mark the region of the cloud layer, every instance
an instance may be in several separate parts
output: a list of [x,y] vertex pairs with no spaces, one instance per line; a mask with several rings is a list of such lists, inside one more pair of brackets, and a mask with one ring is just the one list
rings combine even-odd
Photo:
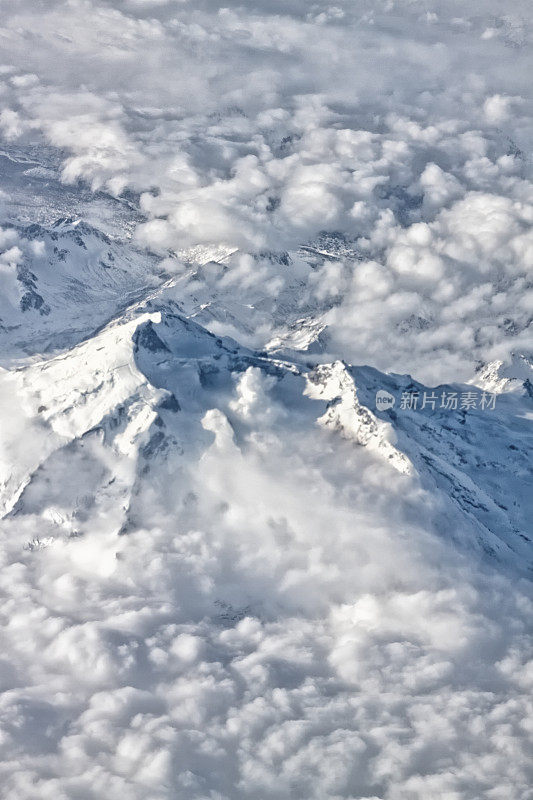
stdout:
[[[270,363],[270,375],[253,366],[223,382],[191,332],[186,356],[164,374],[177,386],[173,403],[153,377],[169,350],[151,335],[152,359],[141,365],[135,311],[86,341],[0,377],[2,487],[14,512],[1,520],[0,796],[13,800],[532,800],[531,587],[526,580],[482,562],[475,529],[407,468],[399,469],[328,427],[325,397],[311,400],[302,379]],[[218,4],[208,0],[54,0],[44,3],[2,1],[0,80],[2,153],[30,163],[51,191],[58,173],[64,187],[89,187],[105,218],[101,192],[121,199],[136,245],[153,251],[170,282],[163,299],[213,330],[262,351],[300,352],[300,358],[367,364],[434,383],[473,379],[480,364],[530,350],[533,194],[531,179],[531,34],[529,2],[484,0],[340,0],[334,4],[301,0]],[[0,286],[4,307],[19,313],[18,267],[43,263],[44,236],[13,229],[21,197],[7,188],[0,197]],[[338,404],[329,413],[351,420],[352,407]],[[92,259],[76,250],[93,284]]]
[[[349,263],[345,280],[337,285],[345,300],[328,318],[332,355],[417,373],[421,379],[447,380],[471,378],[474,366],[532,345],[525,332],[532,309],[528,276],[531,270],[531,108],[527,77],[531,64],[531,39],[527,3],[515,0],[503,15],[497,3],[471,2],[467,11],[458,2],[391,2],[255,4],[218,6],[210,3],[73,0],[48,4],[36,14],[33,4],[6,4],[3,17],[2,130],[8,142],[46,141],[61,150],[63,181],[83,181],[116,194],[128,189],[140,193],[140,205],[149,220],[137,230],[138,241],[161,253],[218,245],[253,253],[291,250],[314,239],[321,231],[339,232],[355,241],[364,264]],[[318,298],[333,291],[331,269],[313,280]],[[254,280],[262,286],[266,276],[258,270]],[[440,366],[428,368],[428,351]]]

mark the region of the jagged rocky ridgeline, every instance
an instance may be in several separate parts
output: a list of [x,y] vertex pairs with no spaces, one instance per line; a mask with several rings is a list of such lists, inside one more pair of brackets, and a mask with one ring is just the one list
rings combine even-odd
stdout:
[[[495,408],[450,409],[433,402],[422,408],[402,408],[400,398],[409,393],[435,395],[472,392],[473,386],[424,387],[407,376],[387,375],[368,367],[353,367],[342,362],[312,365],[307,350],[298,358],[253,351],[228,337],[220,337],[164,304],[161,296],[147,311],[131,309],[86,340],[54,356],[42,358],[0,378],[2,400],[17,398],[10,411],[12,422],[5,441],[5,456],[12,466],[2,484],[3,515],[38,519],[42,537],[89,535],[95,518],[110,532],[126,533],[148,524],[146,508],[201,457],[221,426],[237,448],[241,444],[243,420],[234,412],[236,382],[249,370],[263,376],[282,413],[273,424],[281,436],[284,428],[301,429],[302,438],[321,425],[325,437],[342,437],[422,489],[421,504],[431,497],[435,507],[435,524],[441,535],[522,572],[529,571],[530,543],[527,528],[531,512],[529,453],[533,444],[525,414],[531,403],[528,379],[524,377],[531,364],[520,360],[520,377],[501,378]],[[384,390],[397,401],[392,408],[376,409],[376,393]],[[32,435],[32,447],[17,435],[22,428]],[[218,424],[205,423],[215,408]],[[142,502],[147,492],[153,497],[149,505]],[[499,370],[492,368],[493,382]]]

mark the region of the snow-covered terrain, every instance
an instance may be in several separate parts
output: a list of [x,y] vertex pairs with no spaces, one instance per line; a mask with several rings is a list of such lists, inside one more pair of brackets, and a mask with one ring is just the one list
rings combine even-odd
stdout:
[[531,10],[525,0],[513,0],[504,8],[491,0],[341,0],[335,5],[299,1],[218,5],[208,0],[58,0],[1,2],[0,133],[0,798],[14,800],[532,800],[533,424],[533,217],[531,73]]

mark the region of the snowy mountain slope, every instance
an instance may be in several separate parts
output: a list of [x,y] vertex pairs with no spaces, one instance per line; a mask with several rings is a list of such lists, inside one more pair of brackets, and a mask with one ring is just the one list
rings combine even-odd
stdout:
[[[335,394],[339,401],[329,413],[337,415],[347,401],[360,421],[364,417],[357,407],[372,409],[376,417],[392,429],[395,448],[405,455],[418,474],[425,487],[439,490],[449,503],[439,528],[455,540],[461,539],[460,529],[467,518],[473,520],[479,545],[490,555],[514,563],[526,572],[531,572],[532,562],[530,519],[532,511],[530,486],[533,478],[530,456],[533,446],[531,423],[533,411],[528,378],[516,381],[510,392],[485,398],[488,405],[494,399],[494,407],[480,408],[482,391],[474,386],[445,385],[428,388],[406,376],[385,375],[368,367],[345,367],[339,363],[332,368],[342,376]],[[376,393],[385,390],[397,401],[395,407],[382,411],[376,404]],[[413,394],[420,399],[417,408],[401,408],[401,397]],[[470,393],[477,407],[460,408],[459,398]],[[458,398],[457,408],[442,407],[442,396]],[[390,452],[389,459],[393,465],[397,456]],[[388,443],[379,443],[385,455]],[[362,444],[369,443],[359,435],[356,439]],[[431,400],[422,408],[424,395]],[[458,513],[453,513],[453,506],[457,507]],[[320,367],[318,373],[329,368]]]
[[0,322],[3,334],[3,355],[11,358],[25,354],[39,353],[71,346],[95,331],[119,312],[143,298],[160,282],[154,260],[125,242],[111,240],[107,235],[78,219],[58,219],[48,228],[36,223],[16,230],[16,242],[4,256],[10,270],[8,289],[4,294],[0,306]]
[[[7,372],[2,375],[5,398],[15,393],[20,401],[14,435],[6,442],[5,469],[10,461],[21,473],[11,472],[5,489],[4,506],[10,509],[22,490],[23,495],[15,509],[15,514],[24,508],[28,482],[35,470],[43,472],[51,449],[54,461],[60,461],[56,449],[66,450],[66,462],[75,444],[97,434],[118,458],[125,454],[133,463],[156,453],[156,442],[163,450],[165,425],[161,417],[172,420],[179,410],[197,417],[196,427],[200,428],[198,415],[206,412],[212,399],[231,385],[231,373],[263,362],[251,352],[231,341],[218,338],[193,322],[171,312],[138,313],[129,320],[120,318],[80,344],[52,358],[36,361],[12,374]],[[43,462],[43,449],[32,448],[27,462],[17,448],[20,444],[20,430],[23,425],[34,426],[42,440],[46,440]],[[171,426],[194,441],[194,434],[185,430],[191,423],[189,416],[187,422]],[[281,368],[272,362],[264,363],[269,371],[279,372]]]
[[118,200],[102,192],[95,194],[82,185],[66,186],[61,177],[61,162],[56,148],[10,145],[0,150],[2,225],[0,236],[0,330],[2,334],[1,360],[3,364],[34,354],[57,351],[73,346],[95,332],[122,311],[146,297],[168,277],[160,267],[160,260],[135,245],[132,236],[135,226],[142,218],[133,200]]
[[533,800],[531,737],[533,714],[531,532],[533,228],[532,26],[530,0],[354,0],[226,3],[156,0],[0,1],[0,800]]
[[[50,359],[35,362],[15,373],[16,391],[27,422],[17,421],[16,432],[25,423],[38,429],[46,451],[33,449],[29,462],[16,452],[17,440],[8,445],[5,460],[16,464],[19,472],[12,471],[4,488],[3,507],[17,515],[36,508],[33,496],[41,496],[43,482],[54,483],[47,475],[49,461],[60,465],[63,451],[66,464],[87,437],[112,452],[103,460],[118,459],[115,469],[108,465],[105,480],[121,471],[123,456],[132,465],[125,483],[117,481],[109,496],[117,492],[123,512],[106,515],[109,529],[124,532],[136,527],[135,495],[142,491],[143,476],[160,460],[176,462],[187,450],[187,458],[198,458],[206,440],[202,420],[210,408],[219,408],[230,421],[235,417],[230,400],[240,374],[250,372],[263,375],[286,407],[280,423],[303,414],[303,437],[317,423],[366,448],[391,468],[415,478],[443,504],[438,525],[442,536],[452,538],[460,547],[479,547],[489,555],[527,572],[530,567],[528,524],[530,517],[530,398],[523,380],[514,390],[498,397],[498,407],[492,410],[421,408],[412,410],[399,408],[402,392],[436,397],[453,392],[458,395],[470,387],[444,386],[429,389],[407,377],[386,375],[367,367],[321,364],[310,370],[309,361],[282,360],[245,348],[229,338],[220,338],[161,303],[164,295],[130,310],[129,319],[120,317],[86,341]],[[397,409],[376,410],[376,392],[383,389],[399,400]],[[76,497],[66,512],[71,530],[81,511]],[[4,374],[5,394],[13,391],[13,375]],[[233,434],[239,439],[240,422],[236,420]]]
[[35,224],[50,227],[59,219],[82,219],[87,225],[98,228],[108,236],[121,239],[130,239],[136,226],[143,218],[137,207],[139,198],[115,197],[106,192],[92,190],[80,182],[70,184],[62,178],[62,152],[56,147],[47,146],[41,142],[34,144],[7,140],[3,142],[0,151],[2,217],[5,222],[15,227],[25,227]]
[[[174,278],[174,291],[168,295],[175,297],[183,311],[214,332],[235,337],[252,347],[274,351],[291,349],[301,351],[314,344],[325,325],[323,319],[328,310],[338,301],[337,297],[316,298],[313,292],[313,274],[318,264],[325,265],[324,256],[311,261],[306,251],[261,253],[252,258],[238,250],[222,256],[213,249],[205,249],[199,262],[197,252],[184,252],[180,255],[188,269]],[[339,257],[340,268],[349,275],[353,267],[353,259],[344,264]]]
[[[130,305],[150,296],[151,291],[165,284],[167,302],[175,301],[176,308],[218,333],[238,336],[252,346],[302,350],[316,342],[325,325],[323,316],[340,298],[314,296],[313,272],[331,262],[348,277],[360,256],[342,234],[327,234],[292,254],[267,252],[251,257],[239,250],[217,246],[195,247],[169,254],[164,261],[136,245],[131,233],[143,218],[138,209],[138,198],[122,202],[100,192],[96,198],[81,185],[65,187],[61,180],[57,153],[52,149],[9,146],[1,152],[5,218],[7,226],[1,245],[6,268],[1,276],[4,288],[0,309],[0,324],[4,335],[2,351],[13,357],[61,349],[77,343]],[[268,271],[268,282],[261,281]]]

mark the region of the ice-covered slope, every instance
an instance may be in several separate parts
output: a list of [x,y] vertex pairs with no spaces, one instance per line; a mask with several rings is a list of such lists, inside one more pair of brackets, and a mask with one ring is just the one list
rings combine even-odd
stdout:
[[120,311],[146,297],[161,281],[154,259],[142,253],[126,240],[115,240],[79,219],[57,219],[49,228],[36,223],[17,229],[10,228],[4,235],[11,247],[5,250],[3,257],[7,267],[3,275],[5,290],[0,301],[0,322],[3,342],[2,359],[61,349],[75,344],[98,329]]
[[[325,421],[359,443],[378,452],[400,471],[414,470],[424,486],[444,498],[446,510],[437,524],[441,532],[459,544],[467,528],[474,531],[473,540],[491,557],[504,560],[531,574],[533,559],[530,520],[533,511],[531,489],[533,478],[531,455],[533,449],[531,379],[533,372],[530,364],[523,358],[521,378],[510,381],[501,376],[499,386],[509,389],[497,395],[486,393],[476,385],[445,385],[429,388],[415,381],[409,376],[386,375],[369,367],[352,367],[340,364],[318,367],[312,375],[314,393],[329,398],[331,406]],[[393,407],[383,410],[377,404],[377,395],[386,391],[395,402]],[[491,372],[498,374],[497,365]]]
[[[58,484],[65,506],[58,515],[68,520],[64,530],[89,533],[92,517],[86,510],[103,490],[117,502],[113,512],[100,513],[110,531],[132,531],[145,513],[133,510],[150,470],[159,468],[160,462],[177,464],[186,450],[188,460],[199,458],[206,439],[201,419],[214,407],[234,422],[234,434],[239,437],[242,422],[235,415],[232,397],[238,378],[249,370],[263,376],[252,393],[255,403],[265,402],[261,381],[266,380],[286,411],[277,421],[278,427],[300,424],[304,439],[317,424],[371,453],[374,458],[428,490],[442,506],[434,522],[442,535],[463,548],[481,549],[487,556],[528,572],[531,556],[528,522],[530,515],[531,398],[528,380],[516,380],[503,395],[488,395],[495,408],[440,408],[442,395],[459,397],[470,392],[479,400],[482,389],[468,386],[425,387],[408,377],[386,375],[368,367],[352,367],[341,363],[313,365],[306,350],[300,359],[281,359],[251,350],[226,337],[218,337],[174,309],[175,303],[164,304],[164,294],[130,307],[127,316],[120,316],[89,339],[51,358],[40,359],[12,373],[4,371],[1,382],[5,405],[15,394],[13,435],[4,437],[6,476],[3,489],[3,507],[13,515],[44,513],[52,520],[58,508]],[[79,497],[78,478],[72,484],[73,497],[65,495],[61,474],[77,459],[86,464],[81,452],[91,441],[107,465],[97,480],[87,455],[91,490]],[[395,407],[383,411],[376,407],[376,393],[384,390],[397,401]],[[427,407],[402,408],[402,395],[432,398]],[[35,431],[40,447],[29,447],[20,433],[25,428]],[[117,479],[128,462],[127,477]],[[50,485],[50,498],[43,488]],[[112,488],[106,488],[113,475]]]
[[101,193],[96,195],[81,185],[66,187],[61,179],[57,150],[50,148],[22,148],[12,145],[0,150],[2,225],[0,232],[0,364],[7,364],[30,355],[58,351],[73,346],[94,333],[118,314],[147,296],[167,278],[160,266],[160,260],[135,245],[132,236],[135,223],[141,218],[133,203]]

